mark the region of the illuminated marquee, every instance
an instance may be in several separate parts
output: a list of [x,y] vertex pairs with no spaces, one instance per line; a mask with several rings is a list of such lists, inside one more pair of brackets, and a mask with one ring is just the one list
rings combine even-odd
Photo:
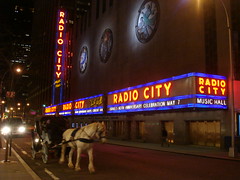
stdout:
[[59,113],[59,115],[67,116],[72,115],[73,103],[72,101],[68,101],[70,102],[66,102],[58,105]]
[[210,75],[202,73],[190,73],[178,76],[170,78],[137,86],[115,91],[108,93],[108,113],[117,113],[130,112],[141,111],[164,110],[184,108],[208,108],[227,109],[226,86],[226,77],[222,76],[214,75]]
[[74,102],[74,114],[77,115],[97,114],[103,114],[103,99],[104,99],[102,94],[98,95],[90,97],[79,99]]
[[55,115],[57,111],[57,105],[53,105],[55,106],[51,106],[45,107],[45,115]]

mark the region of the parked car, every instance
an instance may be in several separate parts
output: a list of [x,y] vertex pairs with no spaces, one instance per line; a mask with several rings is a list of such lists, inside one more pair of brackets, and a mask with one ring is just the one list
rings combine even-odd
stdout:
[[1,125],[1,134],[6,135],[10,134],[13,135],[21,135],[25,134],[26,130],[26,126],[21,117],[11,117],[13,118],[8,118],[4,120],[3,121]]

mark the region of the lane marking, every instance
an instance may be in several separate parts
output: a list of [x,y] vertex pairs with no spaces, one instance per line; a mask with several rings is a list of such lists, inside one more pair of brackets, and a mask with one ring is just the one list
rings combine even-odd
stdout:
[[28,155],[26,151],[22,150],[21,149],[22,154]]
[[46,168],[43,170],[51,177],[55,180],[60,180],[60,178],[59,178],[53,174],[53,173]]
[[22,150],[20,146],[19,147],[16,143],[12,143],[19,149]]

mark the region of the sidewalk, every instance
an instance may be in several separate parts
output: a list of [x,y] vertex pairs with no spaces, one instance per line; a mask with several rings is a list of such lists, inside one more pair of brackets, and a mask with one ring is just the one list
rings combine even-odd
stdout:
[[240,163],[240,153],[237,154],[239,155],[235,158],[230,157],[228,156],[228,152],[215,147],[198,146],[190,145],[177,145],[171,144],[170,147],[165,147],[167,146],[162,147],[160,143],[158,144],[150,143],[134,142],[130,141],[114,140],[109,139],[108,141],[107,139],[107,143],[112,144],[139,148],[155,150],[167,152],[177,153],[189,155],[199,156],[204,157],[221,159],[239,161]]
[[[141,148],[161,151],[166,152],[179,153],[189,155],[199,156],[203,157],[221,159],[229,160],[238,161],[240,162],[240,155],[238,152],[238,157],[234,158],[228,157],[228,152],[226,151],[220,150],[219,148],[209,147],[204,147],[188,145],[175,145],[173,144],[169,146],[171,147],[163,147],[159,144],[149,143],[135,142],[109,139],[107,143],[110,144],[125,146]],[[5,143],[2,139],[2,147],[4,148],[0,148],[0,179],[11,180],[18,180],[22,179],[27,180],[41,180],[22,159],[15,151],[16,150],[12,149],[12,156],[8,157],[9,162],[4,162],[5,158]]]
[[8,162],[4,162],[5,160],[5,150],[6,144],[5,146],[5,142],[2,138],[2,148],[0,148],[0,179],[9,180],[40,180],[40,179],[31,169],[25,162],[16,152],[12,147],[11,156],[7,157]]

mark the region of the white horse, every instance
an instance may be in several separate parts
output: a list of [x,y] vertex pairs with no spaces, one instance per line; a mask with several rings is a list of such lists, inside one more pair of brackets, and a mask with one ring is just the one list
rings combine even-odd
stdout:
[[106,142],[106,128],[104,123],[96,122],[94,123],[93,123],[78,129],[67,129],[63,134],[63,139],[61,152],[61,156],[59,162],[60,164],[65,162],[65,155],[66,147],[70,145],[71,149],[69,153],[68,167],[70,168],[74,168],[74,166],[72,162],[72,158],[74,150],[77,148],[77,157],[75,167],[76,172],[81,170],[80,165],[80,163],[81,153],[85,151],[88,153],[89,159],[89,163],[88,168],[90,173],[94,173],[95,169],[93,163],[93,143],[94,139],[99,139],[102,143]]

